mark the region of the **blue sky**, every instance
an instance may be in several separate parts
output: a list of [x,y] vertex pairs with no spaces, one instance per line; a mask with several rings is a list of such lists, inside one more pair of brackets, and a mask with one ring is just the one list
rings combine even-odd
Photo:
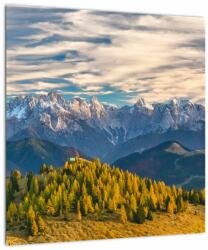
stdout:
[[7,94],[9,98],[14,96],[32,94],[45,94],[49,91],[54,90],[60,92],[67,98],[78,96],[88,99],[96,95],[100,101],[112,103],[118,105],[134,104],[138,98],[142,97],[149,102],[163,102],[174,97],[181,98],[188,98],[195,102],[204,103],[204,87],[205,83],[204,68],[204,20],[200,17],[191,17],[119,13],[94,11],[45,8],[17,7],[11,6],[6,8],[7,82]]

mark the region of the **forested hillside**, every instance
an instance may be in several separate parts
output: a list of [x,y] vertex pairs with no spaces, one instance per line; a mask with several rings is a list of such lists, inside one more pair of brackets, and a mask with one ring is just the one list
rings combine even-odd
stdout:
[[154,220],[154,213],[160,211],[165,213],[174,214],[185,211],[189,203],[198,204],[205,204],[205,190],[194,191],[193,189],[188,192],[180,188],[174,186],[168,186],[163,182],[157,182],[147,178],[142,178],[127,171],[123,171],[118,168],[112,168],[106,164],[101,164],[99,160],[89,161],[77,157],[75,163],[66,162],[62,168],[57,168],[44,164],[40,169],[39,175],[35,175],[31,172],[26,176],[22,176],[20,172],[15,170],[11,172],[10,176],[7,180],[7,229],[17,225],[21,225],[20,229],[32,236],[44,235],[45,227],[45,218],[56,217],[60,220],[70,221],[71,213],[76,216],[77,221],[80,221],[91,214],[97,215],[102,214],[119,214],[119,221],[124,224],[128,221],[139,224],[143,223],[147,220]]

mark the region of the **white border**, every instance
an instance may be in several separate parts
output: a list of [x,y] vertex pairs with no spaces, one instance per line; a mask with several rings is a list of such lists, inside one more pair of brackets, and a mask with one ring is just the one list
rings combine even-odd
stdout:
[[[0,13],[0,38],[1,56],[0,65],[1,69],[0,94],[0,113],[1,117],[0,124],[1,145],[0,150],[1,154],[0,158],[1,162],[0,167],[0,234],[0,249],[10,248],[5,245],[5,232],[4,215],[5,217],[4,206],[5,191],[4,184],[4,156],[5,158],[4,141],[5,136],[4,133],[4,87],[5,78],[4,74],[5,70],[4,63],[5,63],[4,58],[5,51],[4,46],[4,31],[5,26],[4,13],[4,6],[7,4],[17,4],[39,6],[75,8],[118,11],[131,12],[145,13],[168,14],[185,15],[202,16],[206,17],[206,28],[208,21],[208,7],[207,0],[176,0],[172,1],[164,0],[122,0],[106,0],[102,1],[94,0],[61,0],[57,1],[45,0],[0,0],[0,4],[1,8]],[[82,249],[88,250],[95,249],[130,249],[158,249],[162,250],[181,249],[205,249],[205,246],[208,246],[208,233],[203,234],[171,236],[147,237],[113,240],[109,240],[87,241],[66,243],[44,244],[38,244],[12,247],[12,249],[47,249],[54,250],[58,248],[75,250]],[[208,67],[206,63],[206,73]],[[206,149],[208,144],[206,139]],[[206,98],[207,96],[207,87],[206,89]],[[206,100],[206,106],[207,108],[207,98]],[[208,111],[206,110],[206,118]],[[207,178],[207,170],[206,172],[206,180]],[[207,214],[207,206],[206,208],[206,216]],[[206,132],[207,130],[207,123],[206,125]]]

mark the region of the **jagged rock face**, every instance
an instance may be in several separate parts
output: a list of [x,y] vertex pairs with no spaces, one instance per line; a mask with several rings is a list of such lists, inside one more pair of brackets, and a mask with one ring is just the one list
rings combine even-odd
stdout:
[[132,106],[125,106],[120,108],[104,105],[95,97],[89,102],[81,98],[75,98],[67,101],[61,94],[51,92],[46,95],[18,97],[10,100],[7,104],[7,139],[12,140],[27,137],[36,136],[53,141],[62,145],[74,146],[90,156],[97,156],[101,157],[107,153],[113,146],[126,141],[137,136],[152,133],[164,133],[170,130],[185,130],[198,131],[204,129],[205,113],[205,107],[199,104],[194,104],[188,100],[173,99],[166,103],[160,103],[150,104],[146,103],[144,99],[140,99]]

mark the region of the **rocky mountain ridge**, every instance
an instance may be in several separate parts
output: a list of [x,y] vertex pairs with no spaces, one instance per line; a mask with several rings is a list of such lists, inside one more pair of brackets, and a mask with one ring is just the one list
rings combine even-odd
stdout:
[[31,95],[13,98],[8,101],[6,110],[7,122],[7,140],[17,140],[32,137],[36,137],[55,142],[61,145],[71,146],[75,147],[90,156],[95,156],[104,157],[114,146],[125,142],[135,137],[147,135],[153,133],[162,134],[167,132],[180,130],[185,131],[200,131],[204,130],[205,116],[205,109],[203,105],[193,103],[189,100],[181,99],[173,99],[168,102],[149,104],[142,97],[132,106],[115,107],[115,106],[103,104],[94,96],[89,102],[84,99],[78,97],[68,100],[64,98],[61,94],[54,92],[50,92],[46,95],[30,96]]

